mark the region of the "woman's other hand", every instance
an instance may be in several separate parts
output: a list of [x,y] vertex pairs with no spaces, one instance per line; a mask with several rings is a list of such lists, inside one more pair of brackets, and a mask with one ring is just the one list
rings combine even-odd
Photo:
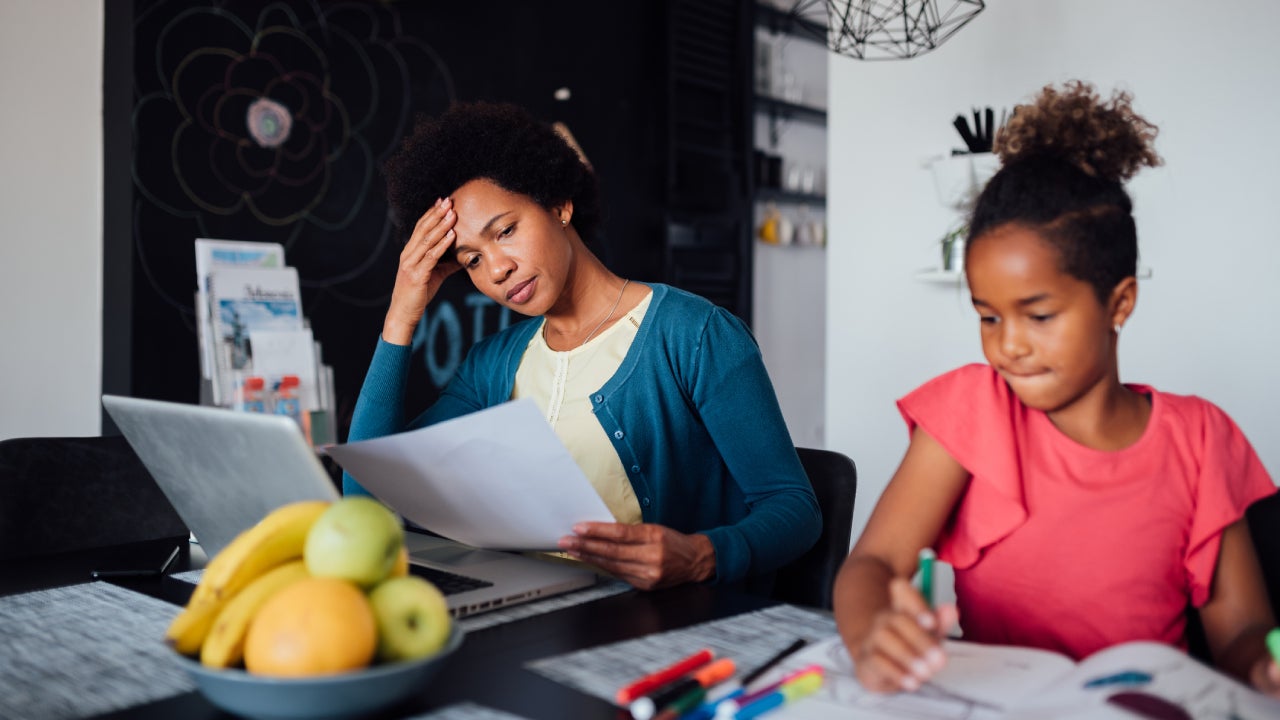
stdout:
[[713,576],[715,571],[715,553],[709,537],[699,534],[686,535],[660,525],[586,522],[574,525],[574,534],[560,539],[559,547],[572,556],[597,567],[642,590],[648,590],[705,580]]
[[412,233],[401,254],[391,301],[384,323],[382,337],[388,343],[408,346],[427,305],[439,290],[442,281],[460,268],[451,255],[456,236],[455,226],[456,218],[451,199],[445,198],[436,202],[417,222]]
[[1250,679],[1254,687],[1259,691],[1273,698],[1280,698],[1280,664],[1268,654],[1259,659],[1255,664]]
[[945,665],[946,656],[939,642],[959,618],[954,605],[945,605],[931,610],[919,592],[904,578],[893,578],[889,584],[890,606],[874,615],[870,630],[859,645],[851,649],[857,678],[864,687],[875,692],[915,691]]

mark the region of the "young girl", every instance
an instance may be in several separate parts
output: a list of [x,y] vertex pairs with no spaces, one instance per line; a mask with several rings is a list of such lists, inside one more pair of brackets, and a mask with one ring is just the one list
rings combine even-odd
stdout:
[[[1216,666],[1272,695],[1280,695],[1280,668],[1268,657],[1263,636],[1275,624],[1243,514],[1248,504],[1277,490],[1241,431],[1224,412],[1205,400],[1118,381],[1117,340],[1137,301],[1135,226],[1123,180],[1160,161],[1151,147],[1157,129],[1133,113],[1126,93],[1103,102],[1090,86],[1076,82],[1060,91],[1046,87],[1033,105],[1020,107],[995,141],[1003,165],[981,194],[973,212],[965,268],[988,365],[970,365],[933,379],[898,402],[912,436],[907,452],[840,573],[834,595],[836,621],[863,685],[877,691],[915,690],[946,662],[938,639],[959,619],[966,640],[1046,648],[1081,658],[1105,647],[1130,640],[1154,640],[1185,648],[1187,605],[1198,609]],[[958,605],[931,609],[910,583],[919,551],[927,546],[955,567]]]

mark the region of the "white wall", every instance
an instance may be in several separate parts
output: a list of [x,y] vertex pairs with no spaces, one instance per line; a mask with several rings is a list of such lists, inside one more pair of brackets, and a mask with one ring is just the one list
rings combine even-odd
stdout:
[[1143,265],[1153,269],[1153,278],[1141,282],[1137,312],[1124,329],[1120,345],[1122,379],[1210,399],[1235,417],[1273,474],[1280,474],[1280,425],[1273,419],[1280,406],[1280,327],[1274,318],[1280,297],[1280,48],[1274,41],[1280,6],[1272,0],[1224,0],[1207,7],[1191,0],[1152,3],[1148,0],[993,0],[977,18],[935,52],[911,60],[868,63],[837,56],[831,62],[826,433],[829,447],[854,457],[860,473],[854,531],[855,539],[906,447],[907,435],[893,401],[933,376],[965,362],[982,361],[976,319],[961,289],[915,281],[912,273],[937,262],[936,240],[953,218],[936,200],[930,174],[919,167],[923,158],[963,145],[949,121],[974,106],[1010,107],[1027,100],[1043,85],[1077,78],[1091,81],[1107,94],[1116,86],[1132,91],[1137,110],[1161,128],[1157,146],[1167,165],[1143,172],[1131,183]]
[[100,431],[102,272],[102,95],[103,3],[90,0],[4,0],[0,5],[0,95],[7,101],[0,118],[0,438],[41,435],[97,435]]

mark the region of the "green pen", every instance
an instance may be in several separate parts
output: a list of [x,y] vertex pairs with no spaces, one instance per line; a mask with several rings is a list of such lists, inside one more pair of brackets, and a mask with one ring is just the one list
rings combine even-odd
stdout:
[[1280,665],[1280,627],[1271,629],[1266,637],[1266,644],[1274,661]]
[[918,558],[919,567],[920,591],[930,609],[934,608],[933,580],[934,562],[936,555],[931,548],[926,547],[920,550]]

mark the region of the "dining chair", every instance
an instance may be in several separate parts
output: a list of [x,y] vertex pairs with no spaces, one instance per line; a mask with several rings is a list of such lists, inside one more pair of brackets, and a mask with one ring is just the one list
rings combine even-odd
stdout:
[[101,437],[26,437],[0,441],[0,561],[163,538],[187,538],[188,530],[131,447],[122,436]]
[[777,571],[772,597],[778,601],[830,610],[832,606],[832,594],[835,578],[849,550],[856,488],[856,466],[850,458],[836,451],[808,448],[797,448],[797,453],[816,494],[823,521],[822,532],[814,546],[803,555]]
[[1266,588],[1268,592],[1274,617],[1280,621],[1280,491],[1256,502],[1247,509],[1246,517]]

